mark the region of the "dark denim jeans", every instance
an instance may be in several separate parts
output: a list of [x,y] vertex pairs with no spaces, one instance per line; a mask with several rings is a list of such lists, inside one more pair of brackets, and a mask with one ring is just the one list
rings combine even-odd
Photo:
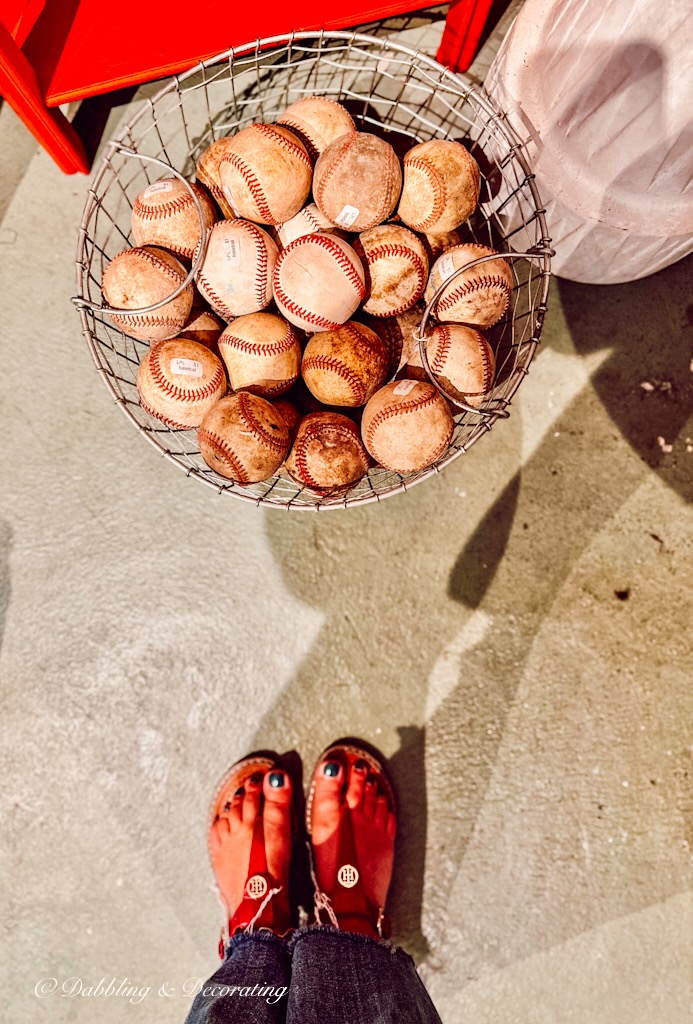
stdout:
[[196,996],[185,1024],[441,1024],[440,1019],[417,973],[412,959],[402,950],[361,935],[339,931],[328,925],[299,929],[287,942],[265,931],[237,936],[229,944],[226,960]]

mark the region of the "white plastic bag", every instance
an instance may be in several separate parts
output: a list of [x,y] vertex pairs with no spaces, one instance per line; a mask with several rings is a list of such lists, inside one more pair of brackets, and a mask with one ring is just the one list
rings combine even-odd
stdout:
[[[693,6],[683,0],[526,0],[489,71],[485,88],[521,138],[547,212],[547,221],[557,255],[551,267],[559,276],[586,283],[614,283],[641,278],[693,252]],[[515,249],[532,242],[519,231],[512,239]],[[519,226],[505,222],[506,232]]]

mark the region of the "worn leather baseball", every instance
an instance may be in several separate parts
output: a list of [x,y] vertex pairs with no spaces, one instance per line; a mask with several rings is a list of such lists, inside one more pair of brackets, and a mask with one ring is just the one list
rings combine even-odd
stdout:
[[453,230],[465,222],[477,206],[480,188],[480,177],[478,164],[464,146],[451,140],[434,139],[414,146],[405,156],[403,161],[404,179],[398,213],[404,223],[416,231],[439,234]]
[[272,403],[276,411],[280,413],[286,424],[289,434],[291,444],[293,444],[297,434],[299,425],[303,417],[303,415],[294,402],[284,397],[272,401]]
[[485,336],[475,329],[459,324],[441,324],[434,328],[425,345],[430,368],[437,381],[447,393],[459,401],[475,406],[482,404],[484,395],[493,387],[496,364],[494,352]]
[[205,346],[186,338],[176,338],[155,343],[145,355],[139,366],[137,384],[141,405],[144,410],[174,429],[187,429],[199,426],[206,412],[226,393],[227,385],[224,369],[218,357]]
[[362,309],[376,317],[393,317],[411,308],[422,296],[427,282],[429,266],[424,245],[411,230],[395,224],[383,224],[362,232],[355,247],[362,261],[366,278],[367,297]]
[[[498,258],[478,265],[460,274],[442,292],[434,312],[440,321],[462,323],[474,326],[489,327],[498,322],[508,309],[513,287],[513,277],[509,262],[498,253]],[[425,294],[426,303],[430,302],[437,290],[453,273],[475,259],[496,254],[495,250],[481,244],[461,244],[450,249],[435,262],[431,271]]]
[[330,143],[344,134],[355,130],[354,122],[347,110],[335,100],[321,96],[302,97],[289,106],[276,123],[289,127],[305,146],[314,162]]
[[[187,273],[183,266],[174,256],[163,249],[151,245],[126,250],[118,254],[105,269],[102,282],[102,292],[107,304],[113,308],[136,309],[151,305],[169,296],[185,280]],[[194,287],[190,283],[179,295],[151,313],[139,314],[109,314],[114,324],[127,334],[138,339],[156,341],[172,338],[182,330],[188,318],[192,305]]]
[[313,195],[320,210],[335,226],[355,232],[362,232],[387,220],[395,209],[402,188],[402,173],[399,160],[390,144],[372,134],[353,131],[336,139],[327,146],[317,161],[314,172]]
[[313,233],[331,233],[335,231],[335,227],[320,211],[314,202],[302,208],[296,215],[277,228],[276,234],[280,248],[284,248],[297,238]]
[[369,466],[368,455],[363,445],[358,428],[355,423],[343,415],[329,411],[309,413],[302,420],[285,466],[291,477],[299,483],[322,494],[348,489],[356,483],[367,473]]
[[204,418],[198,432],[200,451],[206,463],[221,476],[242,484],[262,481],[272,476],[284,461],[289,447],[289,433],[284,419],[266,399],[245,391],[228,395],[216,403]]
[[432,265],[438,257],[451,248],[457,245],[464,243],[463,233],[457,230],[452,231],[437,234],[433,232],[421,234],[421,240],[427,252],[429,263]]
[[374,331],[360,323],[350,321],[335,330],[316,334],[309,340],[304,352],[301,368],[302,377],[312,394],[325,405],[357,407],[365,404],[387,379],[389,361],[387,348],[384,342]]
[[222,190],[231,208],[238,216],[260,224],[277,225],[289,220],[302,208],[310,192],[312,180],[312,163],[304,146],[289,129],[280,126],[257,123],[248,126],[233,136],[220,160],[219,169]]
[[[149,244],[163,247],[183,258],[191,259],[201,237],[200,218],[192,195],[187,186],[176,177],[162,179],[144,189],[135,199],[132,212],[132,234],[137,246]],[[211,199],[199,184],[190,185],[200,203],[207,232],[218,218]]]
[[211,349],[214,353],[218,354],[217,344],[218,339],[226,325],[218,316],[202,306],[201,296],[196,292],[191,311],[181,334],[189,339],[200,343]]
[[365,296],[364,271],[358,256],[348,243],[333,235],[313,233],[296,239],[278,254],[273,276],[274,298],[282,315],[294,325],[309,332],[334,330],[350,318]]
[[257,312],[238,317],[224,331],[219,340],[219,351],[226,368],[231,388],[235,391],[244,390],[269,398],[283,394],[295,383],[300,373],[302,350],[295,329],[279,315],[263,312]]
[[454,424],[447,402],[437,389],[431,383],[409,380],[388,383],[370,399],[364,411],[362,421],[362,436],[367,449],[376,462],[388,469],[400,473],[417,472],[430,466],[447,450],[453,431]]
[[421,301],[403,313],[387,318],[381,318],[364,315],[364,322],[382,338],[388,350],[389,363],[388,370],[388,379],[391,379],[402,365],[403,351],[409,346],[412,335],[420,325],[425,307]]
[[219,167],[220,161],[229,148],[231,141],[231,137],[223,137],[212,142],[199,157],[196,168],[196,180],[207,188],[225,218],[234,219],[236,215],[223,192]]
[[205,257],[196,277],[197,287],[204,298],[218,315],[229,321],[236,317],[266,308],[272,300],[272,275],[278,253],[276,244],[267,233],[255,224],[241,219],[219,221],[210,232]]

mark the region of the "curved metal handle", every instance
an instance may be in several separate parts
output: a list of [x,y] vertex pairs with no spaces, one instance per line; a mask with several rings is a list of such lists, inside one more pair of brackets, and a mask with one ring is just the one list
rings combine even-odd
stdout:
[[108,314],[118,314],[137,315],[149,313],[161,308],[182,293],[194,279],[204,259],[206,251],[208,236],[201,204],[191,185],[184,176],[165,162],[160,159],[138,153],[128,147],[115,142],[114,149],[129,157],[160,166],[178,179],[185,185],[193,199],[200,222],[201,234],[201,239],[198,251],[193,261],[191,269],[180,285],[169,295],[163,299],[146,307],[125,309],[96,304],[80,296],[75,296],[70,299],[77,307],[87,309],[93,312],[102,312]]
[[555,251],[548,246],[548,238],[524,253],[495,253],[477,258],[458,268],[443,281],[426,307],[418,331],[413,335],[418,345],[423,368],[429,379],[443,396],[452,404],[462,410],[487,418],[508,418],[510,414],[502,399],[492,399],[484,409],[476,408],[461,401],[446,390],[440,383],[431,369],[426,349],[426,331],[429,320],[443,292],[447,289],[448,285],[465,271],[489,261],[500,258],[507,259],[518,259],[522,258],[544,260],[555,255]]

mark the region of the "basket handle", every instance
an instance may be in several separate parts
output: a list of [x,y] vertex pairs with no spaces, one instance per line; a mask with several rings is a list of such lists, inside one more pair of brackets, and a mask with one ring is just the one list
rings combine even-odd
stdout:
[[495,253],[477,258],[458,268],[443,281],[427,305],[418,329],[413,336],[418,344],[423,368],[430,381],[449,402],[458,408],[485,418],[508,418],[510,414],[504,399],[495,399],[488,403],[485,409],[476,408],[462,402],[447,391],[440,383],[431,369],[426,349],[426,332],[429,320],[437,306],[439,299],[450,283],[465,271],[489,261],[500,258],[507,259],[532,259],[547,261],[556,253],[549,245],[550,239],[542,239],[539,243],[524,253]]
[[208,232],[205,224],[203,211],[200,202],[191,185],[184,176],[168,164],[160,159],[138,153],[128,147],[115,143],[113,148],[128,157],[132,157],[147,163],[151,163],[159,166],[181,181],[188,190],[193,200],[200,221],[201,239],[198,251],[193,261],[191,269],[183,281],[171,294],[159,301],[148,306],[140,308],[121,309],[103,304],[99,305],[88,300],[81,296],[73,296],[70,301],[79,308],[109,314],[122,314],[137,315],[149,313],[161,308],[182,293],[194,279],[205,257],[208,238]]

